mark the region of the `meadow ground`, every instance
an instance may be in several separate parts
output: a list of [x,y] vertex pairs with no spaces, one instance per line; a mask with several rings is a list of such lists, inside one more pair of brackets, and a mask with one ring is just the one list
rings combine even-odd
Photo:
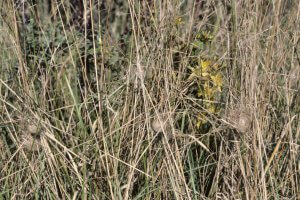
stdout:
[[299,92],[300,86],[300,2],[296,0],[277,1],[250,0],[252,1],[233,0],[182,1],[176,0],[152,1],[115,0],[65,1],[20,1],[2,0],[0,10],[0,199],[176,199],[300,199],[300,193],[300,97]]

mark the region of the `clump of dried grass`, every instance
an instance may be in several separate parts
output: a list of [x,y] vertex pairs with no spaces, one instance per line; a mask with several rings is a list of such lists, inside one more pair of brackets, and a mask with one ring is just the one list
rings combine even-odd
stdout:
[[[0,87],[0,120],[11,122],[1,130],[0,149],[2,136],[7,139],[7,150],[2,155],[4,166],[0,171],[0,199],[22,198],[65,199],[75,199],[79,196],[83,199],[98,199],[104,197],[111,199],[265,199],[296,198],[299,193],[299,127],[296,123],[299,118],[299,106],[297,97],[299,78],[299,61],[295,52],[299,45],[297,29],[299,20],[299,3],[290,1],[266,2],[233,0],[229,2],[204,1],[200,2],[187,1],[179,4],[169,1],[150,2],[124,1],[121,9],[115,8],[121,16],[111,25],[112,16],[91,25],[92,30],[85,30],[84,34],[77,34],[77,29],[67,26],[61,17],[54,17],[55,24],[66,25],[59,35],[66,44],[55,41],[60,45],[49,49],[42,59],[43,52],[25,58],[28,52],[22,53],[23,44],[14,27],[18,22],[15,15],[10,15],[11,26],[4,28],[0,35],[7,33],[11,41],[6,40],[1,50]],[[209,48],[201,51],[205,56],[216,55],[224,60],[224,88],[221,102],[211,101],[212,105],[221,104],[220,108],[229,111],[225,119],[232,129],[219,129],[218,116],[211,116],[209,122],[215,131],[200,131],[195,126],[195,117],[204,110],[200,102],[189,94],[185,81],[188,76],[188,63],[193,57],[189,48],[193,36],[198,29],[211,29],[214,36]],[[18,108],[44,114],[50,132],[44,132],[36,119],[19,124],[14,122],[14,114]],[[223,136],[222,132],[237,133],[232,128],[243,135],[251,134],[250,140],[238,140]],[[169,139],[158,143],[150,136],[153,131],[157,134],[162,131]],[[251,109],[241,104],[230,107],[229,99],[233,96],[238,101],[250,103]],[[173,110],[175,115],[157,113],[151,116],[154,110]],[[8,15],[16,12],[10,1],[6,1]],[[54,4],[50,11],[55,16],[61,6]],[[86,4],[85,9],[86,19],[93,14]],[[45,27],[37,41],[44,41]],[[44,133],[52,143],[40,139]],[[294,4],[286,13],[285,5]],[[174,23],[179,16],[184,23]],[[19,152],[19,145],[29,150]],[[107,15],[114,15],[113,10],[107,10]],[[93,8],[102,13],[102,6]],[[90,32],[94,34],[90,38],[84,37]],[[7,44],[14,45],[13,52]],[[96,26],[104,29],[96,31]],[[111,2],[103,1],[113,7]],[[20,66],[14,72],[15,65]],[[45,50],[49,45],[47,40]]]

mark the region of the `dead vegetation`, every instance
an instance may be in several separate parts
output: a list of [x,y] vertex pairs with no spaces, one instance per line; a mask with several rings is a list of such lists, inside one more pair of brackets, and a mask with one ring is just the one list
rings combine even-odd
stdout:
[[300,156],[299,152],[300,138],[299,58],[300,3],[296,1],[244,1],[240,0],[222,1],[117,1],[14,1],[2,0],[0,8],[0,128],[0,199],[209,199],[297,199],[300,195]]

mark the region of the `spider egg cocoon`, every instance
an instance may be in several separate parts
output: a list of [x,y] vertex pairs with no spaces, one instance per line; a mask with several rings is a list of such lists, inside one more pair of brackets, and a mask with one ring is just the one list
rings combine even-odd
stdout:
[[37,133],[38,131],[38,127],[37,126],[33,124],[29,124],[28,127],[27,126],[29,132],[33,134]]
[[168,118],[166,117],[162,117],[161,115],[156,117],[155,117],[151,124],[151,128],[156,132],[161,132],[166,131],[166,130],[168,126]]

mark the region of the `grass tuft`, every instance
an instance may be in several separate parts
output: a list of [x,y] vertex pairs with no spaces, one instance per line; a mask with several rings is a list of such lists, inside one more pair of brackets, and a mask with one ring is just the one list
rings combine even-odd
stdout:
[[300,102],[299,11],[300,3],[296,1],[212,1],[119,1],[16,1],[2,0],[0,9],[0,112],[0,199],[201,199],[298,199],[300,195],[300,156],[299,151],[300,139]]

